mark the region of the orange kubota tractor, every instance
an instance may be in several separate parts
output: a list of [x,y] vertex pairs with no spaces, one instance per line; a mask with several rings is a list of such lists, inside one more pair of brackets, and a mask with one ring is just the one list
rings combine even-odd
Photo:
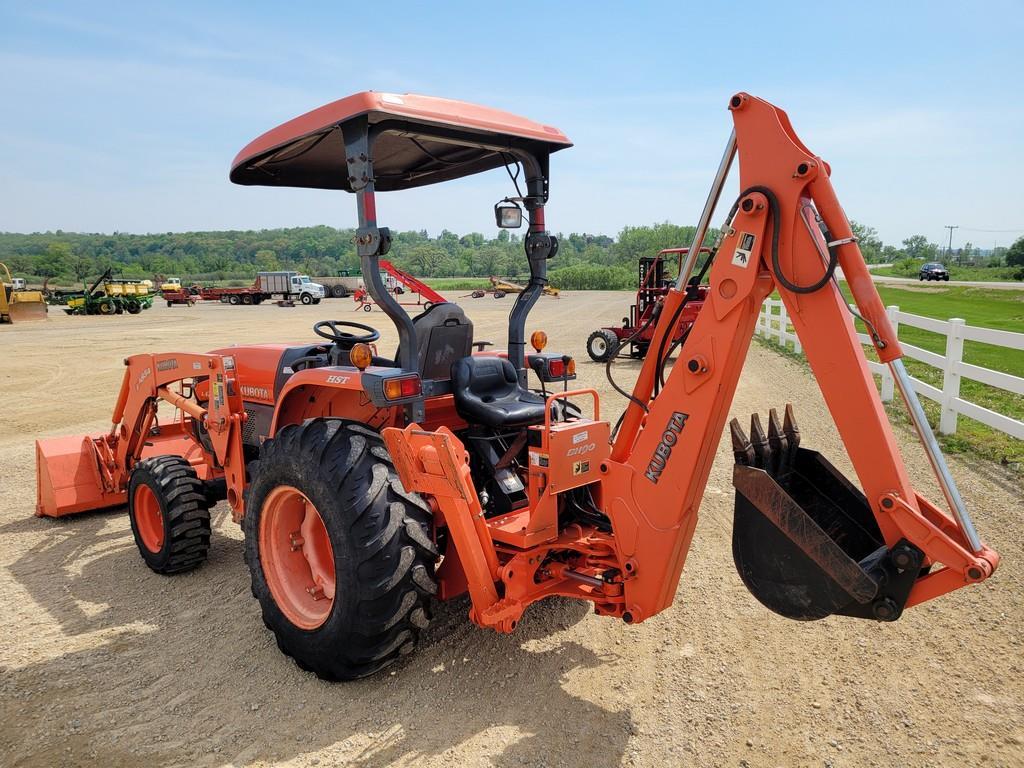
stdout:
[[[368,92],[326,105],[258,137],[235,158],[230,179],[239,184],[340,189],[355,193],[359,220],[356,242],[366,288],[399,329],[394,359],[378,358],[369,346],[380,334],[369,326],[329,319],[315,324],[316,342],[229,347],[205,354],[149,353],[130,356],[108,433],[38,441],[38,515],[57,516],[126,503],[136,542],[150,569],[170,574],[200,565],[209,545],[211,503],[225,499],[245,531],[244,553],[265,622],[286,654],[325,679],[351,679],[371,674],[413,649],[429,618],[429,599],[470,595],[469,619],[480,626],[511,633],[529,604],[552,594],[592,601],[598,614],[639,624],[671,605],[693,533],[702,496],[762,302],[776,289],[785,303],[861,483],[859,488],[801,442],[792,409],[752,422],[750,434],[732,422],[736,496],[733,553],[740,576],[757,599],[780,615],[807,621],[835,614],[892,622],[907,608],[991,576],[999,556],[979,540],[901,363],[901,351],[829,179],[830,166],[803,145],[780,108],[741,92],[728,102],[734,128],[682,269],[662,302],[650,348],[665,350],[689,298],[686,289],[731,164],[738,155],[741,190],[712,253],[704,304],[669,370],[662,355],[648,354],[614,436],[591,388],[548,394],[544,384],[575,378],[572,359],[551,353],[526,354],[525,324],[558,246],[544,225],[550,154],[571,146],[561,131],[499,111],[444,99]],[[378,268],[391,236],[377,221],[375,192],[408,189],[504,166],[517,192],[495,207],[498,226],[517,226],[526,210],[529,228],[524,242],[531,278],[511,310],[505,352],[474,341],[472,324],[456,304],[438,303],[411,319],[385,288]],[[881,360],[889,364],[945,493],[949,515],[914,490],[874,385],[847,304],[832,277],[840,264]],[[156,420],[159,402],[175,407],[175,419]],[[541,379],[541,393],[527,386],[531,370]]]

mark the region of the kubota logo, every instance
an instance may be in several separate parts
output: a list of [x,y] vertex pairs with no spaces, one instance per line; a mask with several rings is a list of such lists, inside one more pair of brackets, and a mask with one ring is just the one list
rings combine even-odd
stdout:
[[678,441],[679,436],[688,418],[688,414],[680,412],[674,412],[664,431],[660,441],[651,459],[647,469],[645,475],[651,482],[657,484],[671,454],[673,447]]
[[265,388],[253,386],[242,385],[240,388],[241,393],[243,397],[258,399],[269,400],[270,396],[269,390]]

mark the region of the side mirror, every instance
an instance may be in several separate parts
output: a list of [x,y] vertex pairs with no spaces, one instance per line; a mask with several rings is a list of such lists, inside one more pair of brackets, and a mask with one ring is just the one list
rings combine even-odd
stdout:
[[494,206],[496,225],[500,228],[505,229],[518,228],[522,226],[522,209],[514,202],[507,200],[502,200]]

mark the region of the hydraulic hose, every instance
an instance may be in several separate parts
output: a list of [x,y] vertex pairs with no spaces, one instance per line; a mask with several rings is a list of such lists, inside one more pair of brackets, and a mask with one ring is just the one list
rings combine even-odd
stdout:
[[835,248],[828,247],[829,258],[825,273],[819,280],[811,284],[801,286],[790,281],[783,273],[780,265],[778,244],[780,227],[779,228],[780,215],[779,204],[776,196],[769,188],[762,186],[752,186],[742,192],[739,199],[753,193],[763,194],[768,200],[772,227],[771,252],[771,262],[773,274],[777,282],[790,292],[800,294],[812,293],[822,288],[831,280],[838,263],[838,254]]

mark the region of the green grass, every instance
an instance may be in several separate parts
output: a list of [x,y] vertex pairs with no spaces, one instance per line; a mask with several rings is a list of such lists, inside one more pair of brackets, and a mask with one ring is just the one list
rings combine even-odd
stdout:
[[[1017,276],[1021,271],[1021,267],[998,267],[960,266],[950,263],[947,267],[951,280],[964,281],[976,281],[1021,282]],[[918,262],[911,264],[903,261],[893,265],[871,269],[873,275],[901,277],[917,279],[920,266],[924,262]]]
[[453,278],[427,278],[423,281],[436,290],[442,291],[449,290],[465,290],[488,289],[492,286],[488,278],[457,277]]
[[[960,316],[970,325],[1024,333],[1024,292],[962,287],[940,288],[933,283],[928,289],[903,289],[876,285],[884,304],[897,306],[904,312],[942,320]],[[960,415],[956,435],[937,435],[945,450],[951,453],[967,453],[1010,466],[1015,471],[1020,471],[1024,461],[1024,442]],[[961,398],[1015,419],[1024,420],[1024,397],[963,378],[960,391]],[[964,361],[982,367],[1024,377],[1024,352],[966,340],[964,344]],[[899,340],[944,356],[946,347],[946,336],[901,324],[898,331]],[[942,370],[907,357],[905,363],[910,375],[941,390]],[[926,398],[920,398],[933,428],[938,429],[939,405]],[[904,406],[898,397],[888,408],[895,422],[907,422]],[[876,359],[873,348],[867,347],[869,359]],[[848,287],[841,282],[844,295],[850,299]],[[864,332],[862,324],[857,320],[858,331]]]

